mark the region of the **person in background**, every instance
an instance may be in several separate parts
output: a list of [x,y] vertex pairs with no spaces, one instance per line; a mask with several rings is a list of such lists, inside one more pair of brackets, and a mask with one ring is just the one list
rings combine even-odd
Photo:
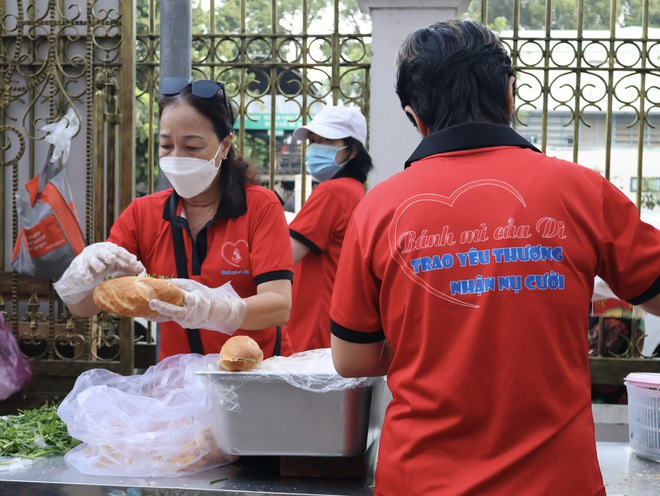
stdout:
[[294,265],[294,282],[292,290],[292,309],[287,328],[295,352],[330,347],[329,310],[332,291],[339,255],[349,219],[355,207],[365,195],[365,183],[368,173],[372,168],[372,160],[365,148],[367,133],[366,119],[357,108],[334,106],[325,108],[315,116],[311,123],[294,130],[293,137],[298,140],[308,140],[305,158],[307,172],[319,183],[289,226]]
[[[156,300],[150,301],[150,307],[161,314],[155,320],[161,321],[160,358],[186,352],[217,353],[231,334],[247,334],[257,341],[266,357],[290,354],[290,342],[281,327],[288,320],[291,303],[292,259],[286,221],[278,197],[270,190],[258,185],[255,168],[238,156],[233,144],[233,114],[222,83],[210,80],[190,81],[184,78],[174,77],[163,80],[160,99],[159,165],[173,187],[157,193],[134,199],[115,221],[105,242],[90,245],[77,257],[54,287],[75,316],[90,317],[100,311],[92,299],[93,288],[106,278],[145,273],[169,277],[184,290],[184,303],[181,308]],[[232,284],[228,295],[217,290],[228,282]]]
[[640,220],[637,208],[620,190],[594,170],[543,154],[509,127],[514,107],[514,75],[509,55],[496,35],[479,22],[450,19],[412,32],[398,51],[396,89],[402,107],[423,138],[400,173],[374,186],[356,209],[347,230],[338,267],[331,306],[332,357],[338,373],[347,377],[386,375],[392,396],[383,425],[375,478],[375,495],[606,495],[596,451],[590,392],[589,346],[584,322],[598,274],[618,296],[655,314],[660,311],[660,231]]

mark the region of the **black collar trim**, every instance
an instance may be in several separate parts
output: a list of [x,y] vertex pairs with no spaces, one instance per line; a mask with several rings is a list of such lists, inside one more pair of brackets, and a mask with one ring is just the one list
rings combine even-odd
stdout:
[[414,162],[435,154],[500,146],[517,146],[523,148],[527,148],[540,153],[539,149],[526,140],[510,127],[506,125],[487,123],[466,123],[453,126],[434,132],[423,138],[420,144],[406,162],[404,168],[408,167]]
[[[214,218],[222,217],[227,218],[237,217],[245,213],[247,209],[246,195],[243,193],[239,201],[234,201],[226,195],[222,196],[217,212]],[[172,218],[170,213],[170,209],[173,204],[174,208],[172,212],[176,212],[179,204],[180,197],[173,188],[171,194],[165,204],[163,215],[163,219],[171,222]],[[176,215],[177,219],[181,219],[178,223],[183,226],[182,218]]]

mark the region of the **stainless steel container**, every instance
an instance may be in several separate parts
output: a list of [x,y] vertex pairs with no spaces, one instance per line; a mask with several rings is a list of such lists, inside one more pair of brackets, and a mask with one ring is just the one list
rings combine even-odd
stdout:
[[[265,377],[258,374],[216,371],[199,371],[213,398],[215,413],[215,433],[218,445],[224,453],[239,455],[325,456],[349,457],[362,455],[380,433],[386,406],[391,397],[384,378],[375,378],[373,385],[335,391],[316,392],[300,388],[272,375]],[[223,396],[228,389],[237,395],[239,410],[228,410],[223,404]]]

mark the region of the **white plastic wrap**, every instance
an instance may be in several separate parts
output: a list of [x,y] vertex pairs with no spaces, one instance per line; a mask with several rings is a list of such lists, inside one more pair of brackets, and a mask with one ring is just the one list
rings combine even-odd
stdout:
[[211,398],[195,372],[207,366],[212,357],[193,354],[182,354],[166,358],[141,375],[123,376],[104,369],[89,370],[80,375],[73,388],[58,409],[58,414],[67,426],[71,436],[84,442],[65,455],[65,462],[85,474],[94,475],[146,477],[151,476],[176,476],[187,475],[235,461],[236,457],[222,453],[218,448],[213,432],[213,410]]
[[61,156],[63,164],[67,162],[69,156],[71,141],[79,129],[79,120],[73,108],[69,108],[68,112],[63,118],[56,122],[44,126],[40,129],[49,133],[44,139],[53,145],[53,150],[51,161],[54,164]]
[[235,411],[240,411],[239,397],[237,390],[247,382],[256,381],[262,383],[286,383],[297,388],[316,393],[324,393],[372,386],[376,378],[369,377],[357,378],[345,378],[340,376],[335,369],[332,361],[330,349],[317,349],[294,354],[288,357],[276,356],[264,360],[259,367],[249,371],[241,372],[228,372],[218,370],[217,361],[218,355],[208,355],[216,357],[216,364],[207,365],[202,373],[207,379],[206,385],[215,397],[216,402],[228,410]]
[[[614,317],[625,317],[629,318],[642,319],[646,316],[646,312],[641,307],[631,305],[617,296],[603,279],[596,275],[594,286],[594,291],[591,300],[595,304],[591,312],[599,315],[598,309],[605,309],[607,316]],[[609,304],[603,303],[608,301]]]

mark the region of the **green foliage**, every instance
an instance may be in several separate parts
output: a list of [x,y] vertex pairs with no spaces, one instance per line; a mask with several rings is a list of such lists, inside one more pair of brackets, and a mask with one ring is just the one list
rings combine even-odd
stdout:
[[643,192],[641,196],[641,203],[642,207],[648,209],[652,210],[653,209],[660,204],[660,192]]
[[[643,18],[644,12],[643,10],[644,0],[627,0],[625,3],[625,21],[624,25],[631,26],[641,26]],[[648,16],[649,26],[656,27],[660,26],[660,0],[648,0]]]
[[499,33],[507,29],[507,21],[506,17],[500,16],[498,18],[497,16],[489,26],[492,30],[498,33]]
[[[222,2],[216,2],[214,26],[210,25],[210,18],[205,8],[208,3],[198,0],[193,0],[193,20],[194,34],[208,34],[214,32],[228,35],[241,33],[241,0],[226,0]],[[257,34],[269,34],[273,32],[272,2],[268,0],[246,0],[245,13],[245,32]],[[296,34],[302,27],[303,0],[277,0],[276,5],[276,15],[275,32]],[[322,18],[329,3],[325,0],[308,0],[307,21],[308,25]],[[359,13],[356,0],[340,1],[340,16],[348,19]]]
[[[616,2],[613,10],[611,0],[582,0],[582,20],[581,24],[584,29],[609,29],[613,17],[616,26],[642,26],[644,0],[620,0]],[[579,4],[578,0],[552,0],[549,12],[549,18],[551,29],[557,29],[574,30],[578,28],[580,17]],[[546,0],[519,0],[519,28],[540,30],[546,28],[548,12]],[[488,8],[487,23],[491,28],[497,31],[513,28],[515,0],[489,0],[487,4]],[[649,7],[648,12],[649,26],[660,27],[660,0],[648,0]],[[469,6],[467,16],[473,19],[481,20],[482,0],[473,0]],[[506,20],[506,27],[502,27],[502,18]]]
[[660,204],[660,191],[658,188],[658,178],[642,178],[642,182],[641,203],[642,207],[648,209],[653,209]]

